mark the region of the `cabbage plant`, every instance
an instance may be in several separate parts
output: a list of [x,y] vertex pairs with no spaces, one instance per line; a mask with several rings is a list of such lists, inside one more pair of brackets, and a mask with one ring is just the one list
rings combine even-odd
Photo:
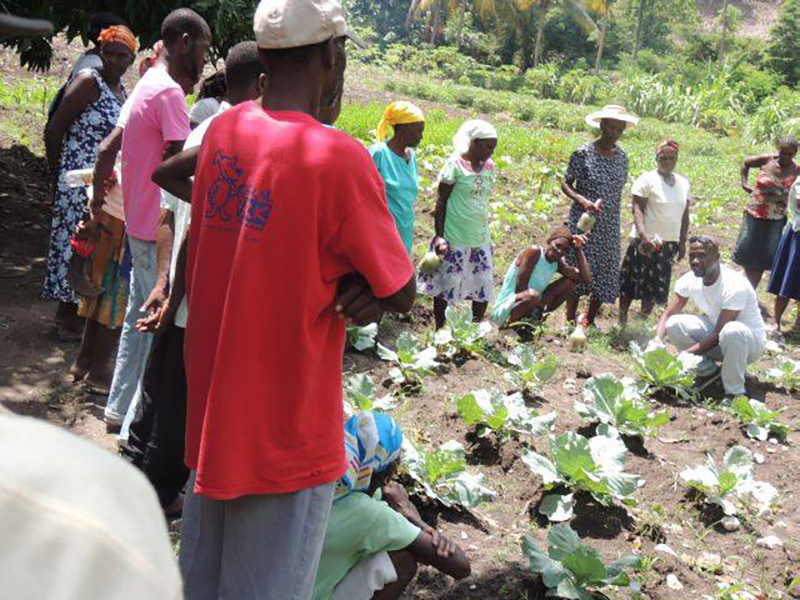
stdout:
[[378,323],[372,323],[362,327],[355,325],[348,325],[346,331],[348,341],[353,348],[358,351],[363,351],[375,347],[376,343],[376,338],[378,331]]
[[530,345],[523,344],[516,347],[507,357],[510,368],[505,374],[505,379],[524,390],[536,391],[540,390],[542,385],[553,378],[556,372],[556,359],[552,354],[543,359],[538,360]]
[[738,514],[742,508],[749,509],[756,508],[758,514],[767,511],[778,496],[778,490],[768,483],[753,479],[753,457],[748,449],[738,445],[732,447],[725,453],[722,468],[718,467],[710,454],[705,465],[687,468],[681,473],[681,477],[688,486],[699,491],[705,498],[706,503],[720,506],[726,516],[733,516]]
[[634,359],[634,364],[638,378],[647,385],[650,391],[667,390],[672,392],[683,400],[690,400],[694,395],[693,387],[695,379],[696,369],[703,357],[694,354],[682,352],[677,357],[669,353],[663,345],[649,345],[647,349],[643,350],[634,341],[629,345],[630,352]]
[[432,346],[425,347],[419,339],[409,332],[404,332],[397,338],[395,350],[391,350],[379,343],[377,350],[379,356],[382,360],[391,362],[397,365],[389,371],[389,376],[395,384],[402,384],[421,385],[422,377],[432,375],[439,364],[436,360],[437,350]]
[[632,592],[638,592],[640,588],[637,582],[631,580],[624,568],[637,568],[640,563],[639,557],[633,556],[621,558],[608,565],[604,564],[598,551],[590,546],[582,544],[579,537],[568,525],[561,524],[551,526],[547,536],[547,551],[542,550],[535,539],[529,535],[523,536],[522,550],[529,563],[532,574],[541,577],[547,590],[546,597],[580,600],[594,600],[599,596],[593,595],[593,590],[609,586],[630,587]]
[[738,396],[731,402],[730,410],[745,427],[746,434],[751,438],[765,442],[771,435],[781,441],[785,441],[789,431],[789,427],[780,421],[780,411],[769,410],[764,403],[754,399],[749,399],[745,396]]
[[465,449],[462,444],[452,440],[443,444],[438,448],[427,451],[417,447],[406,437],[403,443],[403,460],[409,474],[414,481],[418,489],[431,499],[437,500],[446,506],[458,505],[469,508],[494,499],[496,493],[483,485],[484,477],[482,473],[472,474],[466,471]]
[[537,412],[527,407],[521,394],[517,393],[507,395],[495,390],[490,392],[482,389],[464,395],[457,402],[458,413],[469,427],[478,426],[476,432],[479,437],[485,437],[494,432],[501,440],[505,440],[513,433],[523,433],[533,435],[537,435],[552,429],[556,416],[555,412],[539,416]]
[[800,360],[794,360],[784,356],[777,357],[777,367],[773,368],[767,369],[765,373],[767,378],[779,386],[790,392],[800,390]]
[[610,434],[609,428],[614,428],[624,435],[655,437],[657,428],[669,422],[670,418],[668,411],[655,412],[642,396],[642,387],[630,378],[618,379],[609,373],[590,378],[585,384],[583,391],[583,402],[575,400],[574,408],[583,418],[599,421],[598,434]]
[[388,394],[380,398],[376,398],[376,386],[370,375],[363,373],[350,375],[344,382],[344,408],[345,414],[349,417],[361,411],[389,411],[395,408],[396,402],[392,395]]
[[485,338],[491,329],[491,325],[487,322],[475,323],[470,308],[466,306],[451,306],[445,310],[446,322],[444,327],[437,331],[434,337],[434,344],[439,347],[443,356],[449,358],[459,353],[474,355],[480,355],[484,348]]
[[612,506],[616,500],[627,505],[635,505],[634,495],[638,487],[639,479],[637,475],[625,473],[624,468],[627,452],[625,445],[617,435],[599,435],[589,439],[572,432],[567,432],[551,439],[550,449],[551,459],[528,450],[521,456],[522,460],[534,473],[542,478],[545,490],[551,490],[559,486],[565,486],[575,491],[585,491],[591,494],[597,501],[606,506]]

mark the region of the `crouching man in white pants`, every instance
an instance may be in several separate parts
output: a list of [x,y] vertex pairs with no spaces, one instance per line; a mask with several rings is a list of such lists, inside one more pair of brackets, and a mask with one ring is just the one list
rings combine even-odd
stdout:
[[[721,376],[726,396],[745,395],[745,371],[748,364],[758,360],[765,348],[766,333],[755,292],[744,275],[721,264],[718,246],[712,238],[705,236],[691,237],[689,257],[691,271],[680,278],[675,285],[676,296],[660,319],[657,332],[660,339],[668,338],[678,349],[704,356],[698,368],[697,390],[705,389]],[[690,298],[705,315],[701,316],[681,314]],[[721,360],[721,371],[715,363]]]

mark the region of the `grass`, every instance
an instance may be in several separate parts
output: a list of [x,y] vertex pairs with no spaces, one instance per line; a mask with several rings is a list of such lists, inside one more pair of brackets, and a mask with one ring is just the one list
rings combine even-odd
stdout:
[[45,121],[49,105],[58,90],[58,85],[53,78],[44,78],[40,79],[21,79],[0,81],[0,108],[3,112],[0,122],[0,132],[3,136],[28,147],[37,154],[42,154],[44,149],[43,132],[39,127],[32,127],[33,123],[37,124]]

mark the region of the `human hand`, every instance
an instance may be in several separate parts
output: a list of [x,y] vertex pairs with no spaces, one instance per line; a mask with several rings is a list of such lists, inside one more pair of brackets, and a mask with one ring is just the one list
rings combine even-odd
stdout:
[[587,242],[588,238],[587,233],[582,235],[573,235],[572,242],[573,247],[578,250],[583,248]]
[[742,183],[742,189],[748,194],[752,194],[753,192],[753,187],[747,183]]
[[439,236],[435,236],[431,242],[431,246],[436,253],[442,259],[449,250],[449,244],[444,238]]
[[361,326],[380,321],[382,316],[382,310],[380,301],[374,294],[367,281],[359,273],[351,273],[341,278],[338,285],[334,309],[338,316],[343,319],[349,324],[354,323]]
[[646,234],[641,234],[639,238],[639,242],[638,249],[640,253],[645,255],[649,255],[656,249],[656,245],[652,238]]
[[180,305],[180,303],[174,300],[171,294],[162,306],[157,310],[150,313],[145,317],[137,320],[135,327],[139,331],[143,333],[157,333],[162,331],[174,322],[175,316]]
[[593,202],[581,196],[580,199],[580,204],[584,212],[597,216],[600,211],[599,203],[602,201]]
[[434,529],[431,534],[432,540],[432,544],[437,550],[438,557],[449,558],[455,555],[457,546],[454,542]]

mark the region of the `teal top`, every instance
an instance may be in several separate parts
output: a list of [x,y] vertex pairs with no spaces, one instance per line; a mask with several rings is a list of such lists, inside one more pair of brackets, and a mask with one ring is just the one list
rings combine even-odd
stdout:
[[399,156],[391,150],[384,141],[373,145],[369,150],[376,167],[384,182],[389,208],[395,220],[398,232],[410,257],[412,252],[414,223],[415,219],[414,208],[419,189],[417,164],[414,151],[407,148],[408,160]]
[[312,600],[326,600],[330,598],[337,584],[344,579],[350,570],[361,561],[380,552],[393,552],[407,547],[417,539],[421,530],[381,500],[377,492],[375,498],[361,492],[355,492],[333,503],[328,521],[313,592]]
[[458,156],[452,156],[446,160],[439,176],[439,182],[454,186],[447,203],[444,228],[444,238],[453,246],[474,248],[490,243],[490,237],[488,223],[488,200],[495,182],[495,166],[492,160],[488,160],[478,172],[473,171],[470,162]]
[[[517,280],[519,268],[517,264],[519,254],[509,267],[491,314],[491,319],[499,328],[506,324],[515,304]],[[541,294],[548,286],[559,266],[559,261],[551,263],[546,260],[544,248],[540,248],[540,256],[531,274],[527,287]]]

